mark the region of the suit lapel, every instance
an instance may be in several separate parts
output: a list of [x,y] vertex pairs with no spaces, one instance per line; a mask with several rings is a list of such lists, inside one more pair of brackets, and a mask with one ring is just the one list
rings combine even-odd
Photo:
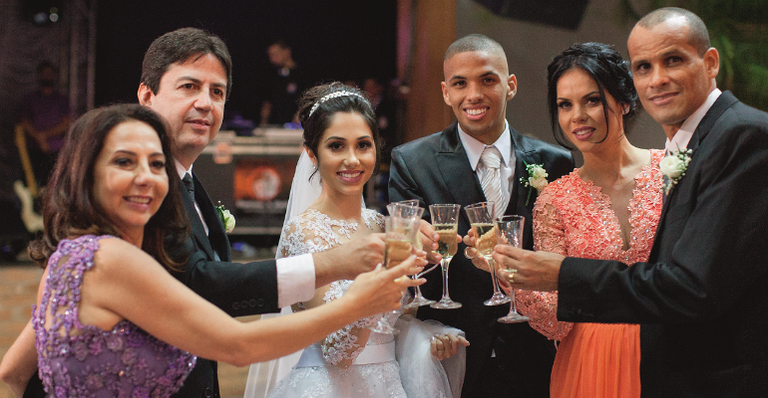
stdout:
[[537,150],[529,145],[522,138],[521,134],[510,127],[510,131],[515,152],[516,158],[515,177],[510,183],[513,187],[509,204],[505,213],[509,215],[514,214],[520,215],[525,217],[525,225],[523,233],[523,248],[533,248],[532,211],[538,192],[534,187],[525,187],[520,183],[521,178],[528,179],[528,174],[524,163],[531,164],[541,163],[541,160],[536,157]]
[[[516,157],[516,163],[514,180],[509,183],[513,186],[510,202],[505,213],[506,214],[518,214],[526,216],[530,213],[536,198],[537,191],[534,188],[521,186],[521,178],[528,179],[525,163],[530,164],[536,163],[536,159],[533,156],[535,150],[525,145],[525,142],[520,138],[520,133],[510,127],[510,131]],[[528,201],[528,193],[532,189],[530,199]],[[528,202],[526,207],[526,200]]]
[[695,131],[688,145],[688,149],[693,150],[693,155],[695,156],[696,151],[701,143],[711,130],[716,121],[720,118],[725,111],[739,101],[730,91],[724,91],[718,98],[702,119]]
[[[718,98],[699,123],[686,148],[693,151],[691,160],[686,170],[692,170],[696,168],[697,159],[696,154],[697,150],[705,138],[711,130],[714,124],[726,110],[739,100],[729,91],[724,91]],[[664,201],[656,236],[658,238],[664,227],[668,210],[673,199],[679,191],[677,184],[668,194]],[[658,247],[658,239],[654,239],[654,244],[651,253],[651,259],[655,255]],[[679,181],[682,183],[685,179],[685,177]]]
[[197,201],[209,230],[208,239],[211,248],[217,252],[222,260],[229,261],[230,253],[229,242],[223,225],[214,204],[207,193],[202,184],[193,173],[195,188],[195,200]]
[[[443,179],[444,186],[449,188],[450,195],[453,197],[453,203],[460,204],[463,206],[474,203],[481,202],[486,200],[479,181],[469,162],[466,152],[459,138],[458,133],[457,122],[454,122],[451,126],[443,131],[440,142],[440,146],[437,156],[437,164]],[[466,214],[462,212],[462,216],[466,218]],[[468,218],[466,220],[467,224],[469,224]]]

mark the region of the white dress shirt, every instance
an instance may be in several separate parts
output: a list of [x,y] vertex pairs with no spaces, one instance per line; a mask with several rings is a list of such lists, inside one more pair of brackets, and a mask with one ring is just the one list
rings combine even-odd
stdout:
[[[278,259],[276,262],[278,295],[278,308],[286,307],[298,302],[307,301],[313,297],[315,292],[315,268],[312,254],[306,254],[298,256]],[[185,169],[181,163],[174,159],[177,172],[182,179],[186,173],[192,173],[192,167]],[[206,235],[208,235],[209,231],[196,200],[195,205],[199,217],[205,228]]]
[[502,192],[504,196],[502,205],[505,211],[508,206],[514,184],[513,180],[515,175],[516,159],[508,124],[505,119],[505,129],[498,139],[491,145],[487,145],[466,133],[458,125],[459,137],[466,152],[472,169],[476,174],[479,180],[482,181],[486,171],[485,167],[478,167],[481,156],[486,147],[494,146],[498,149],[501,155],[501,163],[499,172],[501,177],[502,188]]
[[705,115],[717,99],[722,93],[718,88],[715,88],[708,96],[705,102],[693,113],[687,118],[675,134],[671,141],[668,137],[665,144],[665,147],[667,154],[681,150],[685,150],[695,130]]

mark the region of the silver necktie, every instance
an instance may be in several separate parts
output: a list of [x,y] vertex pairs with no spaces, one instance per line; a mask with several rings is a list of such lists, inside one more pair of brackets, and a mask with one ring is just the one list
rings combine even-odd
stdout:
[[487,200],[495,202],[495,218],[504,214],[506,210],[501,181],[500,168],[501,154],[495,146],[485,147],[485,149],[481,156],[481,160],[485,168],[485,172],[481,184],[484,193]]

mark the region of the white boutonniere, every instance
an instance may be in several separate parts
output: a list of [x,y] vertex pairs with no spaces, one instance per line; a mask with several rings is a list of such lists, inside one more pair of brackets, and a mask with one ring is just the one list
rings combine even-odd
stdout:
[[523,162],[526,168],[528,174],[528,178],[523,177],[519,178],[522,185],[529,188],[525,206],[528,206],[530,199],[532,190],[530,188],[531,187],[535,188],[539,194],[542,189],[548,185],[548,179],[547,181],[548,174],[546,170],[544,169],[543,164],[528,164]]
[[679,151],[673,152],[663,158],[659,164],[659,167],[662,173],[668,177],[668,181],[663,188],[667,195],[685,174],[688,165],[691,159],[692,154],[692,150],[688,149]]
[[218,206],[215,206],[226,232],[226,233],[230,233],[234,230],[236,223],[235,217],[231,213],[230,211],[225,209],[223,204],[222,206],[220,201]]

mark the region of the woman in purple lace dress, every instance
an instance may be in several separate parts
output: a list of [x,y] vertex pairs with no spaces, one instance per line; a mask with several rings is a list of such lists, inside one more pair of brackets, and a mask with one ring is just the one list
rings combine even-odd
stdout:
[[360,276],[350,288],[349,300],[336,300],[337,304],[269,321],[241,323],[198,296],[171,276],[166,270],[179,268],[185,259],[172,257],[168,249],[182,241],[187,225],[178,189],[179,180],[176,176],[163,120],[149,109],[138,105],[119,105],[90,111],[73,125],[48,188],[44,209],[46,224],[44,236],[31,247],[32,258],[47,263],[32,320],[36,337],[39,372],[48,395],[59,397],[168,397],[181,386],[197,359],[193,354],[238,365],[275,358],[302,348],[358,318],[398,308],[405,285],[393,281],[405,272],[408,265],[390,270],[377,270]]

